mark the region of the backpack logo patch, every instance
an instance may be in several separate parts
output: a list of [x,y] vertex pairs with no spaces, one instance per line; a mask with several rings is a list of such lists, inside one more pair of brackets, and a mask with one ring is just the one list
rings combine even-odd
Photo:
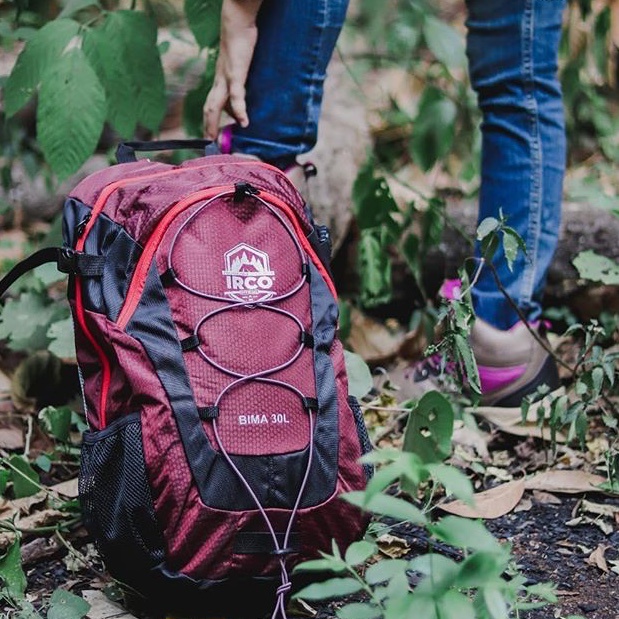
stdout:
[[227,290],[224,295],[242,302],[262,302],[272,297],[276,294],[272,289],[274,282],[275,274],[270,267],[270,260],[268,254],[242,242],[224,254],[225,268],[222,272],[225,278]]

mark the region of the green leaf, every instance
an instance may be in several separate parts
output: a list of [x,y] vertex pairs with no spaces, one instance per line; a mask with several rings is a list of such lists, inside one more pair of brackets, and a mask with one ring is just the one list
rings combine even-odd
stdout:
[[42,79],[57,62],[70,41],[79,34],[79,24],[73,20],[65,19],[56,19],[48,23],[39,30],[26,45],[19,57],[4,87],[4,106],[5,112],[8,117],[12,116],[24,106],[35,93]]
[[320,583],[314,583],[294,594],[293,598],[300,598],[304,600],[318,600],[329,599],[349,595],[357,592],[362,589],[362,583],[353,578],[334,578]]
[[600,282],[607,285],[615,285],[619,284],[619,265],[614,261],[591,250],[587,250],[578,254],[572,261],[581,278],[596,282]]
[[417,524],[421,524],[425,523],[426,519],[422,512],[416,507],[407,501],[385,494],[376,494],[366,501],[365,493],[361,491],[344,493],[342,496],[345,500],[369,512],[393,518],[402,521],[406,521]]
[[72,411],[68,406],[57,408],[49,406],[42,409],[39,413],[38,417],[43,423],[50,434],[55,438],[64,442],[69,438],[72,418]]
[[36,459],[34,463],[40,469],[47,473],[51,470],[52,462],[49,456],[44,454],[40,454]]
[[456,587],[464,589],[468,589],[485,585],[494,579],[500,578],[504,570],[509,559],[509,552],[496,552],[478,551],[466,558],[460,565],[460,571],[457,578]]
[[469,478],[457,468],[443,464],[429,464],[427,468],[433,478],[445,487],[448,494],[452,494],[463,501],[471,505],[473,504],[473,498],[474,490],[471,482]]
[[10,480],[11,474],[9,470],[4,468],[0,468],[0,496],[4,495],[7,487],[8,481]]
[[500,590],[494,587],[487,587],[483,589],[483,600],[487,610],[492,619],[508,619],[508,608],[504,598]]
[[478,394],[481,394],[481,385],[476,361],[471,347],[468,338],[458,333],[454,333],[453,340],[455,347],[455,351],[458,359],[461,363],[461,367],[463,367],[466,374],[466,379],[471,390]]
[[51,324],[46,334],[50,341],[48,350],[61,359],[75,359],[76,355],[73,324],[73,319],[70,317],[64,320],[58,321]]
[[4,586],[12,597],[18,600],[23,599],[27,583],[21,564],[20,541],[18,537],[11,545],[6,552],[0,559],[0,576]]
[[472,602],[468,597],[457,591],[452,590],[445,593],[437,602],[438,615],[439,619],[476,619],[475,609]]
[[455,134],[455,123],[457,115],[457,108],[453,101],[447,98],[441,90],[432,86],[427,86],[420,99],[418,112],[413,122],[413,132],[410,144],[410,151],[414,161],[422,170],[427,171],[431,169],[435,163],[445,157],[451,150]]
[[497,230],[500,226],[500,221],[493,217],[487,217],[481,221],[477,228],[477,240],[481,241],[489,235]]
[[81,597],[75,595],[63,589],[56,589],[50,599],[50,605],[47,614],[47,619],[81,619],[86,616],[91,607],[89,603]]
[[444,21],[429,15],[425,18],[423,29],[423,33],[427,46],[437,59],[448,68],[461,68],[466,66],[466,57],[463,37],[451,26]]
[[343,560],[332,557],[325,557],[325,558],[306,561],[301,563],[294,568],[294,573],[311,572],[330,572],[339,573],[345,571],[346,565]]
[[13,491],[16,498],[22,498],[34,495],[40,490],[39,475],[23,457],[19,455],[12,455],[7,461],[11,470],[11,476],[13,483]]
[[73,15],[86,8],[94,6],[101,8],[99,0],[69,0],[65,5],[63,9],[58,16],[58,19],[72,17]]
[[457,547],[462,548],[470,548],[475,550],[496,551],[500,548],[499,543],[485,527],[481,522],[453,516],[448,516],[443,518],[436,524],[429,525],[432,534],[440,540]]
[[144,13],[137,11],[117,10],[108,13],[102,25],[88,32],[84,40],[84,50],[104,86],[108,103],[108,119],[122,136],[131,137],[138,123],[153,131],[157,131],[165,114],[166,104],[164,76],[157,41],[157,28],[155,22]]
[[339,619],[376,619],[382,615],[381,611],[375,605],[368,603],[357,603],[348,604],[336,610],[336,614]]
[[416,571],[428,577],[418,584],[416,591],[421,594],[426,595],[437,596],[442,594],[453,586],[459,570],[458,564],[453,560],[435,553],[430,553],[412,559],[409,563],[409,570]]
[[372,178],[361,175],[357,178],[354,195],[356,198],[353,203],[353,210],[357,224],[361,230],[371,229],[383,225],[390,218],[390,214],[398,212],[398,208],[387,183],[384,177]]
[[349,386],[349,394],[359,399],[366,395],[372,389],[373,385],[372,375],[368,366],[361,356],[345,349],[344,354]]
[[391,281],[392,265],[384,242],[383,231],[379,228],[361,230],[361,236],[358,248],[358,254],[359,272],[361,276],[361,286],[360,295],[362,304],[366,307],[370,307],[388,302],[392,295],[392,285]]
[[454,414],[452,405],[443,395],[435,391],[430,391],[421,398],[415,407],[411,410],[404,435],[403,450],[417,454],[424,463],[439,463],[451,453],[451,439],[453,432]]
[[345,555],[345,560],[348,565],[357,566],[364,563],[377,552],[377,548],[375,544],[369,542],[361,539],[360,541],[354,542],[347,548]]
[[94,151],[101,135],[107,112],[104,90],[98,78],[81,49],[74,48],[63,55],[51,71],[44,75],[40,90],[39,103],[37,110],[37,132],[40,144],[46,159],[56,174],[62,179],[77,171],[86,160]]
[[0,316],[0,339],[8,339],[10,348],[14,350],[30,351],[46,347],[48,340],[46,334],[49,324],[59,313],[58,306],[49,302],[45,296],[32,292],[21,293],[18,299],[9,299],[2,310]]
[[368,567],[364,576],[364,578],[367,584],[374,585],[388,581],[398,574],[405,573],[408,568],[408,561],[401,559],[382,559]]
[[219,39],[222,0],[185,0],[184,7],[188,24],[198,44],[201,48],[208,47],[214,47],[217,43]]
[[508,267],[510,271],[513,271],[513,265],[518,253],[520,247],[519,245],[517,236],[515,236],[507,230],[504,230],[503,239],[503,247]]

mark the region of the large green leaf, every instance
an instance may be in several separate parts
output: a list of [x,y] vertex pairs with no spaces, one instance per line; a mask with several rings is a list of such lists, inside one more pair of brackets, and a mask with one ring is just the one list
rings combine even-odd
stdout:
[[426,172],[439,160],[445,157],[450,151],[454,142],[457,111],[456,105],[440,90],[432,86],[425,89],[420,101],[418,112],[413,124],[413,133],[410,144],[410,150],[416,164]]
[[77,171],[88,157],[94,152],[102,131],[107,113],[104,90],[98,78],[81,49],[74,48],[62,56],[53,69],[44,76],[40,90],[40,97],[37,113],[37,131],[40,144],[47,161],[58,176],[62,179]]
[[35,34],[22,51],[4,87],[4,108],[8,117],[12,116],[24,106],[35,93],[43,77],[56,63],[72,39],[79,33],[79,23],[69,19],[58,19],[48,23]]
[[215,46],[219,37],[222,0],[185,0],[184,6],[187,19],[190,28],[197,42],[201,48]]
[[157,27],[153,20],[141,12],[120,10],[108,13],[103,24],[86,35],[84,42],[84,50],[100,78],[105,90],[108,103],[108,119],[122,136],[130,137],[134,133],[137,122],[156,132],[165,114],[166,105],[164,76],[157,44]]
[[451,26],[444,21],[432,16],[426,16],[423,27],[423,34],[427,45],[430,50],[439,61],[449,68],[463,68],[466,64],[466,59],[464,41],[463,37]]
[[27,582],[21,564],[20,541],[18,537],[11,545],[6,552],[0,559],[0,578],[2,582],[3,588],[6,588],[11,596],[18,600],[23,598]]
[[8,339],[10,349],[29,351],[45,348],[48,342],[47,331],[51,322],[66,311],[64,307],[57,304],[50,304],[44,296],[33,292],[21,293],[18,299],[9,299],[2,310],[0,316],[0,339]]
[[37,473],[25,459],[20,455],[15,454],[9,458],[8,463],[10,467],[13,484],[13,489],[15,498],[23,498],[36,494],[40,489],[39,477]]
[[451,439],[453,431],[454,415],[452,404],[438,391],[430,391],[423,395],[416,406],[411,411],[405,431],[403,450],[417,454],[424,463],[439,463],[451,453]]
[[312,584],[298,592],[292,597],[308,600],[319,600],[345,596],[355,593],[362,589],[362,583],[354,578],[343,577],[345,578],[333,578],[323,582]]
[[615,285],[619,284],[619,264],[607,257],[598,254],[591,250],[587,250],[578,254],[572,261],[581,278],[609,285]]
[[50,604],[46,619],[81,619],[87,614],[91,607],[89,603],[81,597],[75,595],[63,589],[56,589],[50,599]]
[[392,293],[392,266],[387,247],[384,229],[380,227],[362,230],[358,250],[359,272],[361,276],[361,290],[360,295],[362,304],[366,307],[371,307],[390,301]]

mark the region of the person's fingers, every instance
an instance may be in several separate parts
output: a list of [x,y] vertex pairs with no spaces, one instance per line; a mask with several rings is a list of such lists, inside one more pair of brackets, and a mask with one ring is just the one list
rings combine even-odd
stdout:
[[245,89],[243,85],[239,83],[234,83],[230,85],[229,107],[232,115],[239,125],[243,127],[247,127],[249,123],[249,119],[247,115],[245,93]]
[[222,112],[226,104],[228,97],[227,89],[224,82],[220,82],[213,86],[206,99],[203,110],[203,117],[205,137],[212,140],[216,140],[219,132],[219,126]]

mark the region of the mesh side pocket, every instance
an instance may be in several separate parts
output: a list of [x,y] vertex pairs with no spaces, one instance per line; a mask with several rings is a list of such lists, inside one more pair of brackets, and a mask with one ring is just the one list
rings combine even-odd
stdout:
[[163,540],[156,521],[152,497],[147,478],[142,443],[140,415],[136,413],[121,418],[102,431],[85,433],[82,446],[79,489],[84,524],[94,538],[110,572],[118,579],[129,584],[138,582],[154,566],[162,562],[164,557]]
[[[361,447],[362,454],[369,453],[372,449],[372,444],[371,444],[361,408],[356,398],[356,397],[348,395],[348,403],[352,411]],[[363,467],[368,481],[373,477],[374,471],[374,467],[370,464],[364,464]]]

